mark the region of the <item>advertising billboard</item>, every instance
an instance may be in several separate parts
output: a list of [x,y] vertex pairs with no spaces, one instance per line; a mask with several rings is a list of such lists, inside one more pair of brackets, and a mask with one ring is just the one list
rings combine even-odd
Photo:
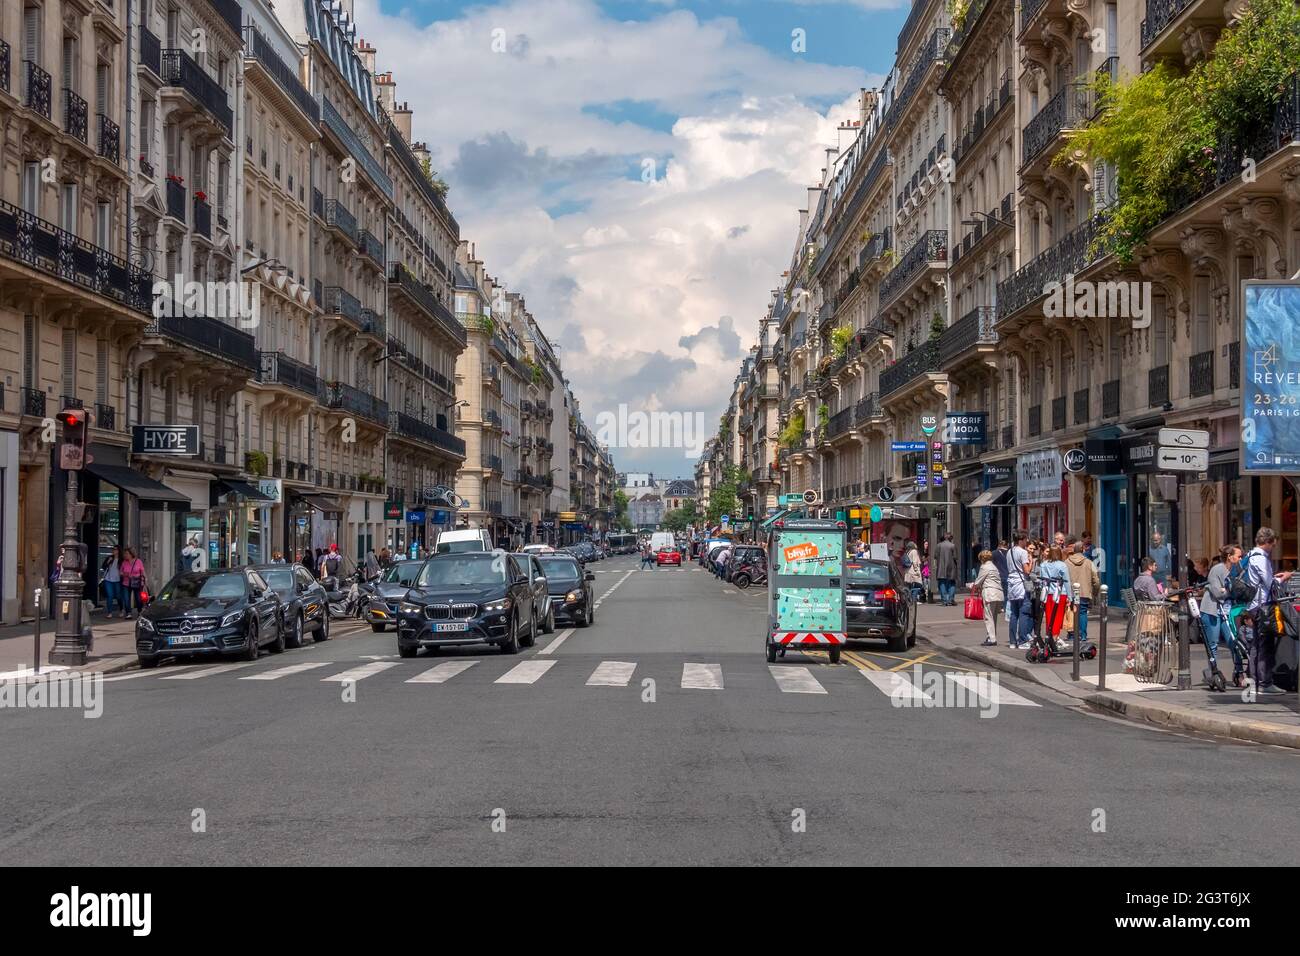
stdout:
[[1241,440],[1241,463],[1244,474],[1300,474],[1300,283],[1249,280],[1243,283],[1244,333],[1242,343],[1243,375],[1241,385],[1242,417]]

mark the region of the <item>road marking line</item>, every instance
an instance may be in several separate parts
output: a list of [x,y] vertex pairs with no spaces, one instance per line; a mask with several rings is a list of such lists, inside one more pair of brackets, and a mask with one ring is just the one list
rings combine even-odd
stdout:
[[438,664],[405,681],[405,683],[444,683],[480,662],[476,660],[462,660],[460,661],[446,661]]
[[246,662],[194,668],[181,673],[166,675],[160,678],[167,680],[192,680],[254,666],[255,662]]
[[894,700],[918,700],[933,703],[933,698],[917,687],[904,674],[893,672],[873,671],[859,671],[863,676],[884,694]]
[[864,668],[869,671],[881,671],[882,669],[879,665],[855,652],[847,651],[841,651],[842,655],[855,664],[858,665],[860,670]]
[[398,666],[396,662],[374,662],[352,668],[341,673],[321,678],[322,682],[355,682],[375,675],[393,667]]
[[637,665],[633,662],[602,661],[586,681],[586,686],[606,686],[627,687]]
[[987,702],[1001,706],[1005,705],[1039,707],[1039,704],[993,682],[987,676],[970,673],[947,673],[944,677],[972,692]]
[[552,653],[574,632],[574,628],[568,628],[559,633],[555,638],[537,652],[540,655],[548,655]]
[[769,669],[779,688],[784,693],[827,694],[826,690],[806,667],[770,664]]
[[103,682],[112,682],[132,679],[147,676],[159,676],[155,670],[137,670],[126,673],[116,674],[103,677]]
[[682,689],[723,689],[723,678],[720,664],[712,663],[684,663],[681,684]]
[[909,661],[887,668],[889,671],[899,671],[907,669],[910,666],[921,663],[934,656],[933,652],[919,656]]
[[556,662],[552,660],[528,660],[518,664],[495,681],[498,684],[533,684],[543,676]]
[[317,668],[326,666],[331,662],[325,661],[323,662],[307,662],[290,665],[239,678],[241,680],[276,680],[289,675],[300,673]]

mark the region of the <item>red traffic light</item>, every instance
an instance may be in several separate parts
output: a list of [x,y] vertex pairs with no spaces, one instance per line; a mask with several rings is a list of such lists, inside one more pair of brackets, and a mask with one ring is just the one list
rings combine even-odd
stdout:
[[86,414],[83,409],[67,408],[60,411],[57,417],[59,422],[65,426],[70,427],[78,427],[86,423]]

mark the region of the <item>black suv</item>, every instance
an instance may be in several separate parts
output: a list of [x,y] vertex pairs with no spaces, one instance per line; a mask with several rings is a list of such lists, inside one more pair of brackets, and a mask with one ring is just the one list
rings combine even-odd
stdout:
[[415,657],[420,648],[485,643],[498,645],[505,654],[516,654],[521,646],[533,646],[539,625],[533,612],[534,593],[527,566],[518,559],[522,556],[497,551],[438,555],[429,559],[398,609],[398,647],[401,657]]
[[263,645],[269,645],[273,653],[283,651],[285,644],[281,603],[275,592],[256,570],[244,569],[182,573],[174,576],[137,618],[136,631],[137,654],[141,668],[155,668],[163,656],[188,657],[209,657],[234,652],[245,660],[256,660]]
[[577,559],[567,554],[543,554],[536,557],[544,572],[555,621],[570,622],[584,627],[594,622],[594,600],[590,583],[594,581],[594,573],[584,571]]
[[329,633],[328,604],[324,587],[301,565],[277,564],[252,565],[249,569],[257,572],[275,592],[282,605],[282,618],[286,631],[286,644],[292,648],[302,647],[309,632],[316,642],[327,640]]

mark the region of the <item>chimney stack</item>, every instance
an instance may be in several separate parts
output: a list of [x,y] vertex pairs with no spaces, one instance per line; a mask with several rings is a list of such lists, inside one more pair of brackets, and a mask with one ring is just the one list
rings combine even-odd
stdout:
[[376,66],[376,48],[363,39],[359,39],[356,45],[356,49],[367,71],[374,75]]
[[392,120],[405,141],[410,144],[412,136],[412,112],[407,101],[403,101],[400,105],[396,105],[392,113]]

